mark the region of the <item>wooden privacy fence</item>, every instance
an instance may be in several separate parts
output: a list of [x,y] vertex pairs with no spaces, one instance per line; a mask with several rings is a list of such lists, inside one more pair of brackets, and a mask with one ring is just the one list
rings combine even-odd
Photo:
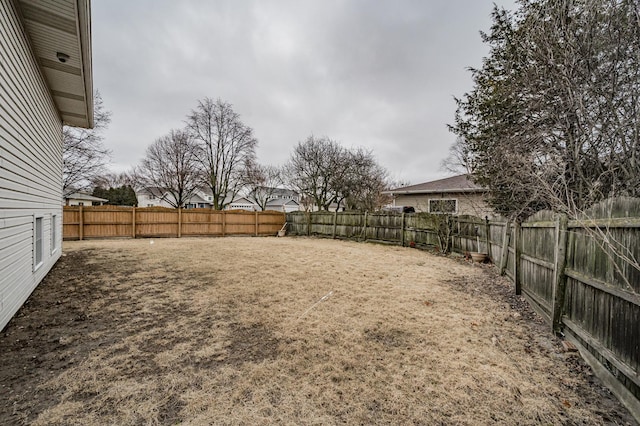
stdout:
[[157,207],[140,208],[113,206],[65,206],[63,210],[63,240],[78,240],[96,238],[126,238],[204,236],[254,235],[259,236],[276,235],[285,223],[285,214],[281,212],[269,211],[258,212],[238,211],[221,211],[206,209],[173,209]]
[[504,220],[489,220],[466,216],[444,219],[425,214],[369,213],[296,212],[287,214],[289,234],[378,241],[401,245],[440,246],[438,226],[448,226],[451,250],[463,253],[480,251],[487,253],[496,266],[514,283],[516,293],[524,296],[530,304],[549,324],[554,332],[561,333],[578,346],[594,370],[636,417],[640,417],[640,199],[619,198],[599,203],[574,220],[569,220],[566,216],[547,211],[541,212],[521,224],[508,223]]
[[365,212],[320,212],[292,212],[287,214],[287,231],[291,235],[323,236],[327,237],[352,239],[366,241],[374,241],[407,245],[412,241],[419,245],[425,246],[429,245],[434,246],[438,244],[437,233],[430,225],[430,217],[424,215],[387,212],[377,212],[373,213]]

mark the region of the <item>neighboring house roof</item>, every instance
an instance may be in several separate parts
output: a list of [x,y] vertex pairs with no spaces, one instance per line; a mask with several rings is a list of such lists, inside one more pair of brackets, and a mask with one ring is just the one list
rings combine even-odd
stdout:
[[277,199],[272,199],[267,202],[265,206],[269,206],[276,207],[274,206],[294,205],[299,206],[299,203],[295,200],[291,199],[275,198]]
[[65,199],[81,200],[85,201],[100,202],[108,202],[109,200],[93,196],[88,194],[82,193],[73,193],[66,196]]
[[276,196],[282,197],[283,196],[287,196],[298,197],[299,195],[298,193],[293,190],[284,188],[275,188],[273,191],[273,195]]
[[52,97],[64,123],[72,126],[93,128],[93,91],[90,0],[58,0],[53,2],[18,0],[18,4],[22,15],[25,29],[31,42],[32,48],[49,86]]
[[201,194],[205,196],[212,196],[213,194],[209,186],[201,186],[194,192]]
[[460,193],[487,192],[486,188],[477,185],[471,181],[468,174],[463,174],[455,176],[418,184],[392,189],[382,193],[387,194],[395,195],[402,194],[417,194],[440,193],[444,192],[449,193]]
[[240,198],[235,199],[229,204],[243,204],[250,205],[254,205],[256,204],[252,201],[251,201],[244,197],[240,197]]
[[194,193],[189,199],[189,203],[210,203],[210,201],[206,200],[199,195]]

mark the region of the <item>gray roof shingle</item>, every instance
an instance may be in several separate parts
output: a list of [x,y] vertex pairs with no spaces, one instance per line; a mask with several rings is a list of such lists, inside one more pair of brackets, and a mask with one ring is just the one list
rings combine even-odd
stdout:
[[455,176],[418,184],[392,189],[384,192],[390,194],[428,193],[451,192],[484,192],[487,190],[471,181],[468,174],[463,174]]

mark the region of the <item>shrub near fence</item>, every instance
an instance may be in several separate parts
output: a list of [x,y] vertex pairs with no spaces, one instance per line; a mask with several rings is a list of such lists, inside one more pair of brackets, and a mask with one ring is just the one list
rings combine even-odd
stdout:
[[276,235],[285,223],[285,213],[273,211],[256,212],[240,211],[219,211],[207,209],[173,209],[157,207],[140,208],[113,206],[65,206],[63,210],[63,240],[78,240],[94,238],[130,238],[153,237],[210,236],[245,235],[258,235],[263,236]]
[[[598,204],[575,220],[547,211],[538,213],[522,224],[515,224],[466,216],[452,218],[451,244],[453,251],[463,253],[473,251],[487,252],[494,263],[514,284],[516,294],[522,294],[533,308],[546,320],[555,332],[560,332],[577,345],[596,373],[640,421],[640,269],[640,199],[619,198]],[[346,212],[342,213],[320,212],[296,212],[287,214],[289,234],[379,241],[406,246],[413,242],[420,246],[440,246],[434,220],[425,214],[374,213]]]

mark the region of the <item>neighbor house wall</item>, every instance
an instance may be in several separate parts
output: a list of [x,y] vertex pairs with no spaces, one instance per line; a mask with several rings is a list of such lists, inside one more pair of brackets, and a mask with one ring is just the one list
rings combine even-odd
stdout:
[[[48,86],[44,80],[33,54],[19,16],[12,1],[0,1],[0,96],[0,330],[5,326],[61,255],[62,223],[62,124],[54,105]],[[36,218],[41,218],[42,230],[42,263],[35,265]]]
[[160,207],[173,208],[173,206],[164,200],[159,197],[157,197],[148,193],[142,191],[135,194],[138,202],[138,207]]
[[486,203],[484,199],[484,194],[475,192],[473,193],[440,193],[418,194],[399,194],[395,196],[394,202],[396,206],[411,206],[420,212],[428,212],[429,199],[458,199],[458,211],[454,214],[461,215],[472,215],[480,217],[486,217],[484,216],[494,217],[495,213],[492,210]]

